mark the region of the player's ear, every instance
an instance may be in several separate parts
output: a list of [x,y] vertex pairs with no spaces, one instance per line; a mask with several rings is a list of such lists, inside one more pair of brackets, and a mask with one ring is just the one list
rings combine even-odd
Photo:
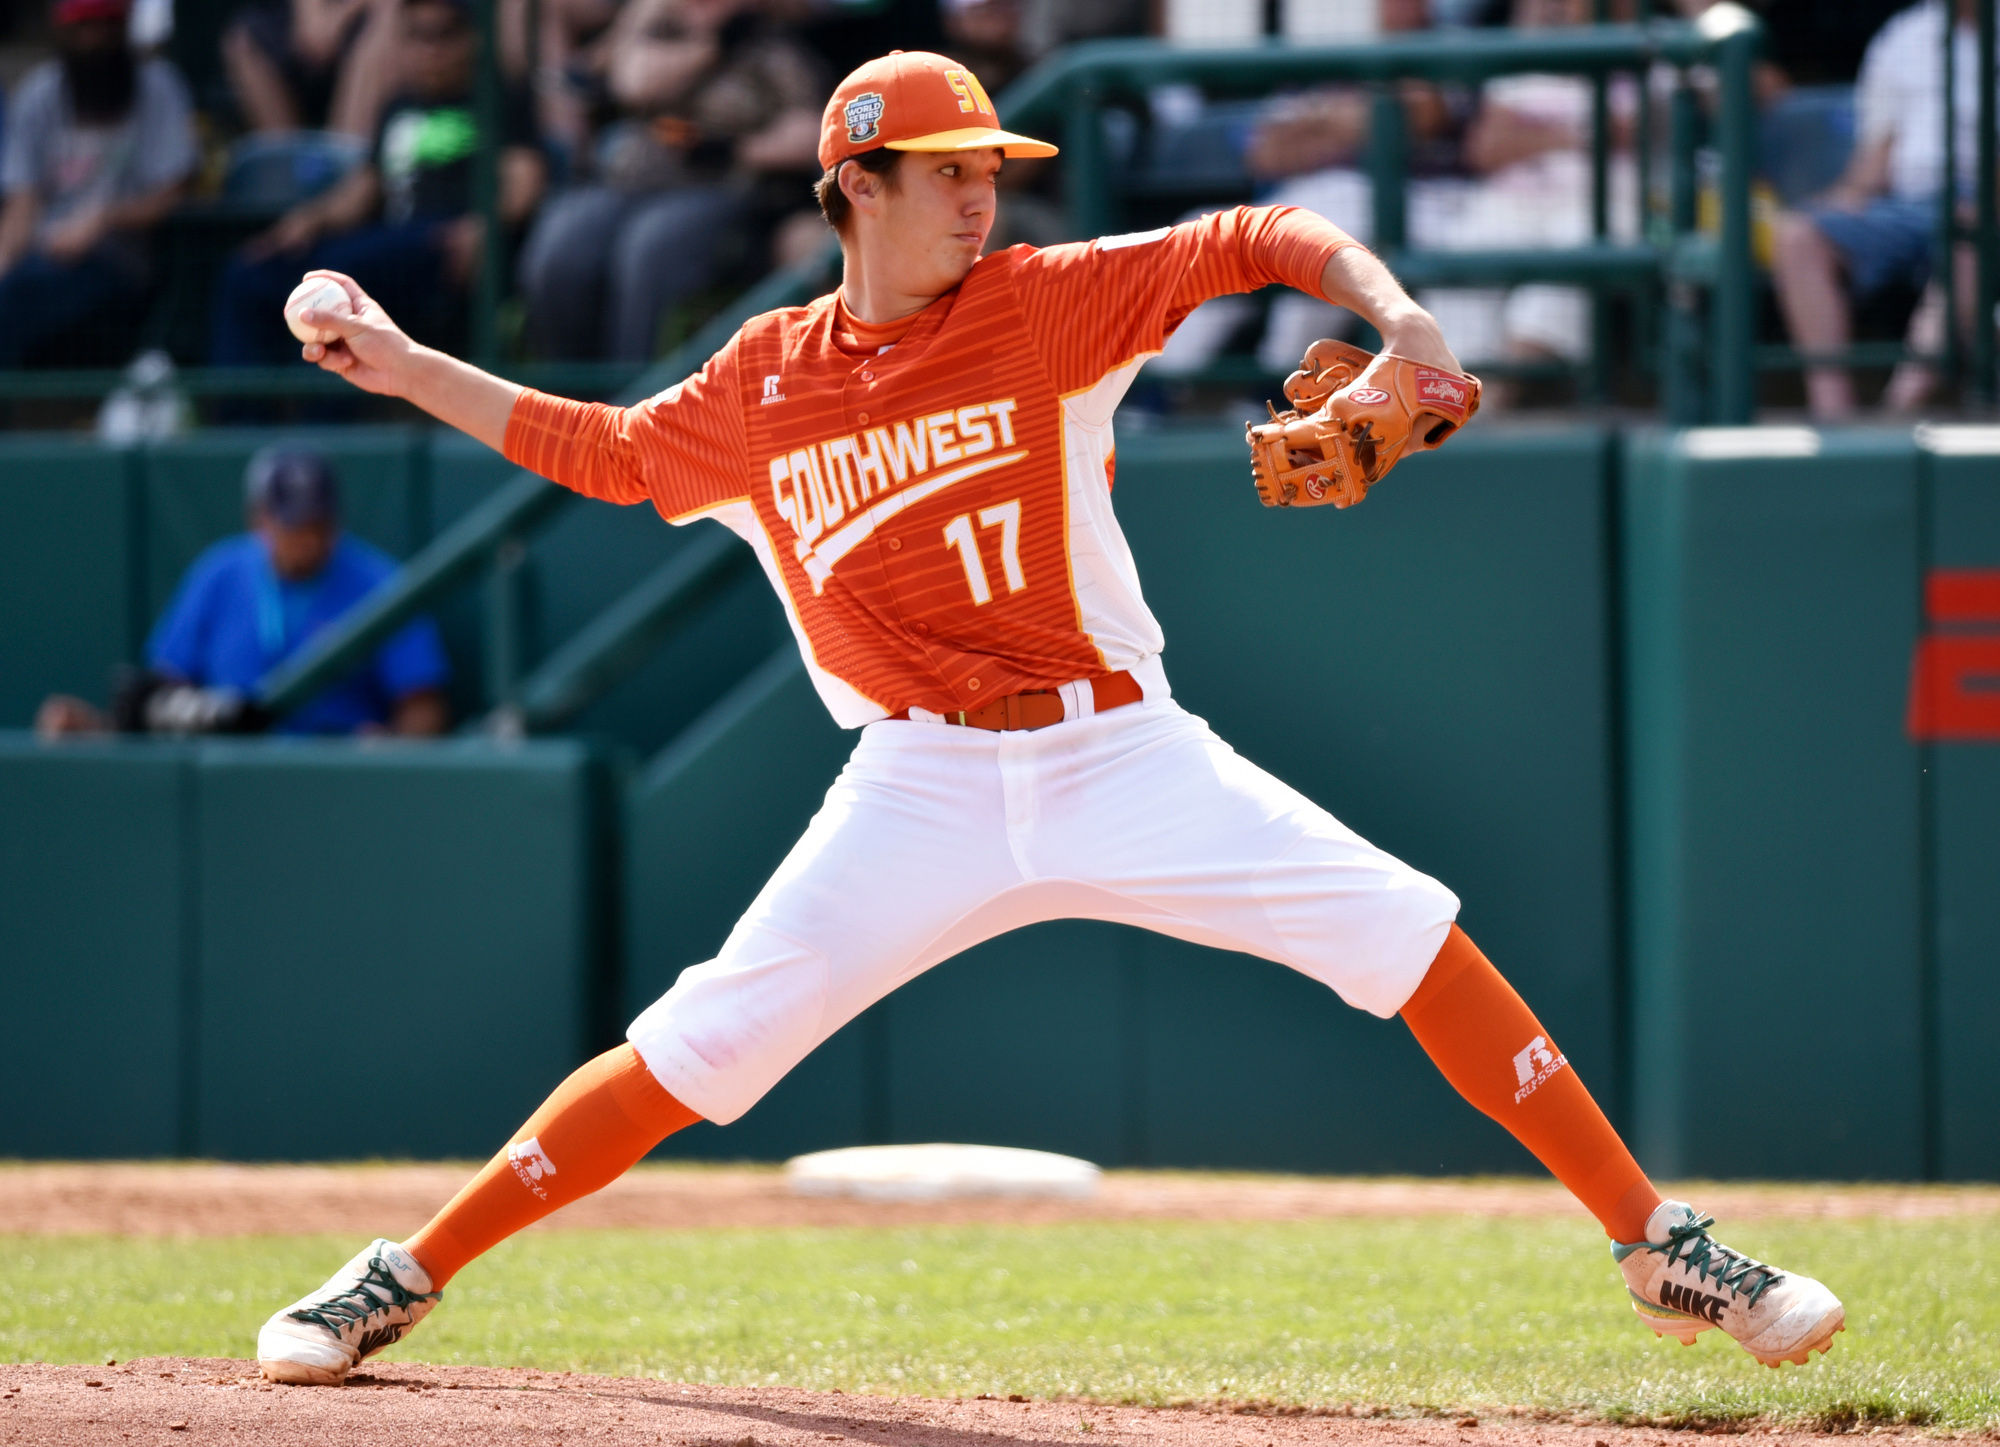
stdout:
[[887,189],[885,177],[857,164],[843,163],[840,168],[837,179],[841,191],[856,209],[871,210],[876,206]]

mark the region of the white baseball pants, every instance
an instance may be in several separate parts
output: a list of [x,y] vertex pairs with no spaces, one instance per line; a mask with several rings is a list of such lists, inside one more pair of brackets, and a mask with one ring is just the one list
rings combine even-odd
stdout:
[[741,1115],[814,1048],[876,1000],[959,951],[1018,926],[1061,917],[1112,920],[1282,963],[1331,986],[1346,1002],[1388,1018],[1410,998],[1443,943],[1460,903],[1446,887],[1365,842],[1321,808],[1239,756],[1199,719],[1161,698],[1031,731],[995,732],[916,721],[869,724],[818,814],[711,961],[692,967],[629,1027],[628,1038],[667,1091],[708,1120],[724,1125]]

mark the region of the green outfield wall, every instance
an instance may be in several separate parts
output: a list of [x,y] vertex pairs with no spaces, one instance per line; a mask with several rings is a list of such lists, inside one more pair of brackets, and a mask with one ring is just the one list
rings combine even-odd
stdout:
[[[2000,1086],[1992,1045],[2000,1019],[2000,956],[1982,925],[2000,882],[2000,431],[1950,427],[1922,433],[1645,434],[1628,448],[1622,516],[1628,758],[1634,1132],[1642,1159],[1656,1172],[1963,1179],[2000,1178],[2000,1134],[1991,1121]],[[1945,676],[1937,720],[1917,716],[1926,641],[1941,637],[1974,666]],[[1927,602],[1947,574],[1958,597],[1940,618]]]
[[1672,438],[1645,439],[1632,450],[1626,516],[1633,832],[1635,1126],[1643,1157],[1665,1173],[1820,1175],[1836,1160],[1852,1175],[1909,1178],[1924,1171],[1924,896],[1919,751],[1903,725],[1921,589],[1919,456],[1907,436],[1833,434],[1812,456],[1701,458]]
[[[1123,431],[1115,498],[1157,614],[1176,697],[1247,755],[1460,893],[1465,926],[1511,977],[1659,1174],[2000,1179],[1999,952],[1984,924],[2000,878],[2000,437],[1976,430],[1660,434],[1486,424],[1409,464],[1358,509],[1273,513],[1255,506],[1231,430]],[[0,1066],[5,1098],[36,1103],[0,1129],[0,1153],[259,1157],[484,1154],[566,1070],[718,945],[814,811],[852,743],[819,708],[774,603],[749,579],[583,720],[594,743],[39,745],[19,733],[0,739],[0,983],[27,1044]],[[1110,925],[1060,921],[990,942],[926,974],[849,1025],[739,1122],[675,1137],[667,1154],[764,1158],[851,1142],[956,1138],[1059,1149],[1108,1163],[1421,1172],[1528,1169],[1528,1157],[1443,1085],[1399,1022],[1374,1020],[1284,968]],[[134,651],[179,566],[235,523],[247,432],[129,453],[17,438],[0,445],[0,720],[17,729],[49,689],[101,693],[105,670]],[[405,428],[327,434],[350,489],[354,529],[399,554],[418,546],[507,475],[490,451]],[[648,510],[577,506],[533,544],[528,603],[536,652],[553,647],[686,541]],[[416,1041],[395,1110],[291,1123],[274,1078],[333,1029],[370,1043]],[[473,704],[481,665],[476,592],[440,613]]]
[[8,1002],[8,1049],[0,1054],[0,1156],[198,1155],[251,1160],[486,1154],[562,1075],[597,1043],[608,880],[603,771],[578,743],[408,745],[301,742],[44,746],[10,734],[0,740],[0,984]]
[[2000,696],[2000,439],[1971,438],[1957,444],[1941,433],[1924,457],[1928,487],[1921,520],[1929,575],[1967,574],[1976,583],[1968,606],[1925,610],[1925,634],[1959,640],[1974,649],[1972,673],[1940,680],[1956,699],[1986,708],[1963,723],[1985,737],[1943,736],[1924,741],[1922,795],[1928,921],[1926,975],[1928,1164],[1936,1175],[1964,1179],[2000,1179],[2000,939],[1992,925],[2000,910]]

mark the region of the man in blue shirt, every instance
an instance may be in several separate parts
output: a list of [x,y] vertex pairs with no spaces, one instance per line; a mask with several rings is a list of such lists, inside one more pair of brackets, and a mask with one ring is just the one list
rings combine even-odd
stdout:
[[[325,458],[307,450],[278,446],[259,452],[247,471],[247,504],[252,531],[212,545],[190,568],[147,644],[147,665],[153,673],[182,683],[251,697],[263,676],[396,573],[394,560],[340,529],[337,481]],[[392,733],[423,737],[442,733],[449,721],[443,692],[449,669],[434,623],[420,618],[390,638],[365,665],[276,722],[276,732],[307,734]],[[105,726],[102,716],[77,700],[60,698],[46,702],[37,725],[45,735],[94,731]]]

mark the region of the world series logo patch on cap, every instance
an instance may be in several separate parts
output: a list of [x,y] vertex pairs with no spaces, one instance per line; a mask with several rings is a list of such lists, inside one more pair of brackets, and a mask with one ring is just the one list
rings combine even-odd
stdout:
[[884,106],[882,94],[870,92],[859,95],[845,105],[843,114],[847,127],[847,140],[853,144],[863,144],[878,137]]

